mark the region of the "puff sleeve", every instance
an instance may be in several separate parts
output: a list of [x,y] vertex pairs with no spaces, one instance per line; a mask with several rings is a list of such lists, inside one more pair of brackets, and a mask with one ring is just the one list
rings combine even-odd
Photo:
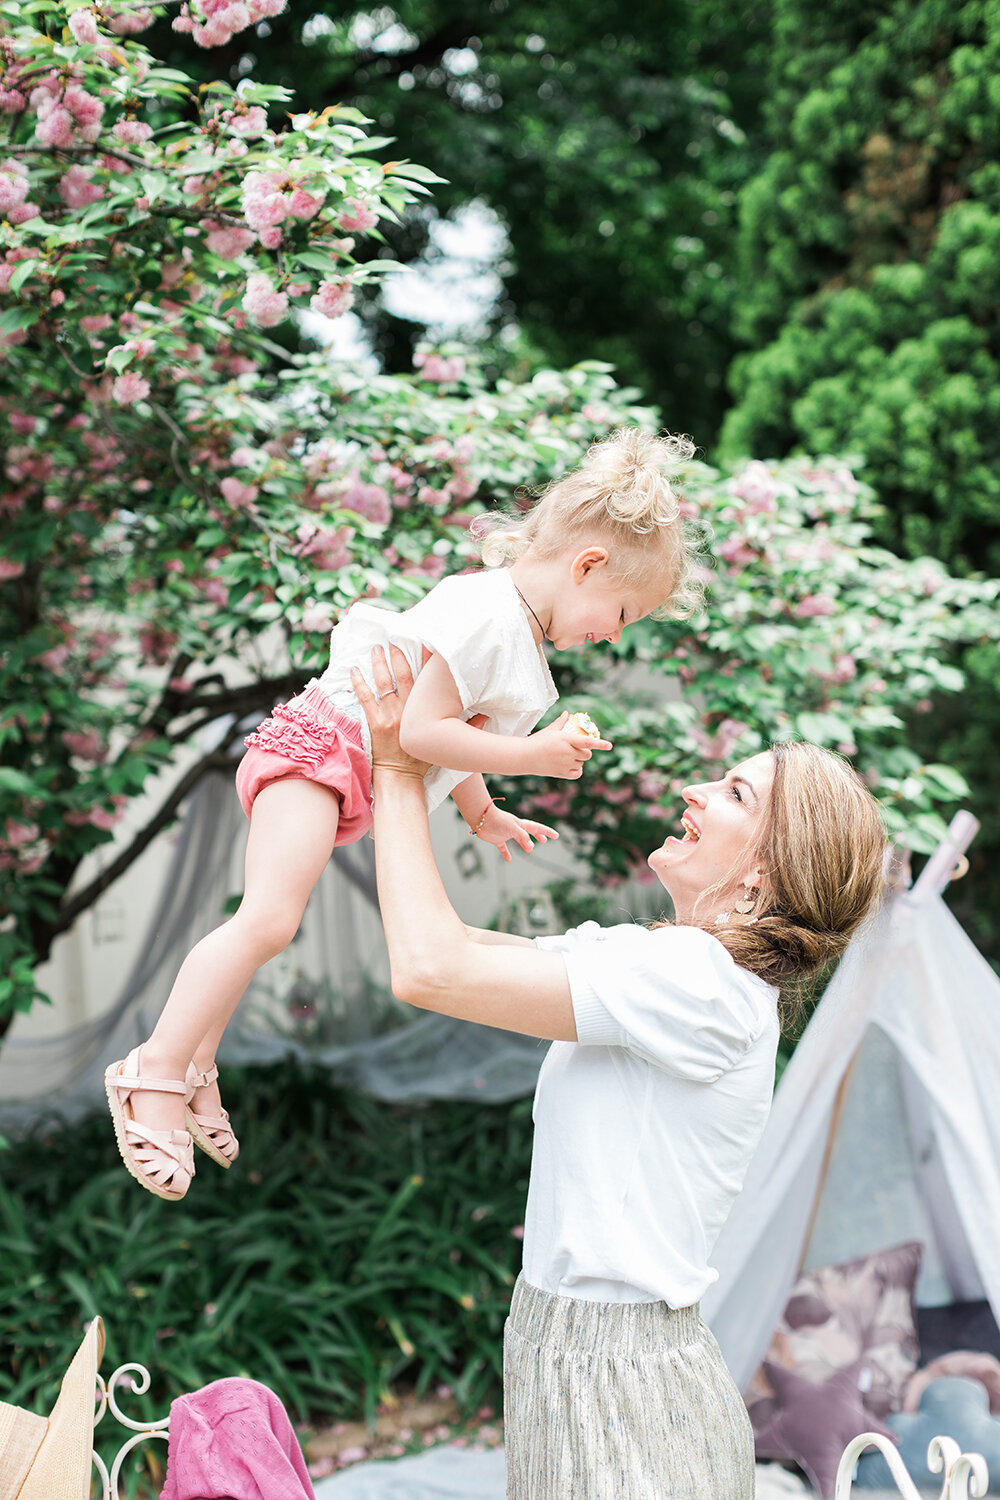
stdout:
[[738,967],[720,941],[698,928],[679,926],[651,930],[630,924],[605,929],[590,921],[558,938],[538,938],[539,946],[564,953],[580,1045],[622,1047],[654,1065],[693,1082],[714,1082],[738,1063],[774,1016],[775,990]]

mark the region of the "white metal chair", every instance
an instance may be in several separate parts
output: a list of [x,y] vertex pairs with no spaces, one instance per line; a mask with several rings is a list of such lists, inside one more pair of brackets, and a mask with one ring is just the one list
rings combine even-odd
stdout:
[[[929,1471],[943,1476],[939,1500],[979,1500],[988,1493],[989,1477],[985,1459],[978,1453],[962,1453],[957,1442],[947,1436],[937,1436],[929,1442],[927,1460]],[[905,1500],[922,1500],[921,1494],[891,1441],[879,1434],[863,1433],[849,1443],[841,1458],[836,1479],[835,1500],[849,1500],[853,1493],[853,1477],[858,1458],[867,1447],[877,1448],[886,1460],[896,1487]]]
[[142,1396],[150,1387],[150,1375],[145,1367],[137,1363],[128,1363],[120,1366],[106,1380],[99,1374],[97,1378],[97,1394],[99,1398],[94,1421],[96,1427],[109,1411],[116,1422],[130,1433],[114,1455],[109,1469],[95,1448],[93,1455],[93,1461],[101,1481],[101,1500],[119,1500],[119,1479],[123,1463],[130,1452],[145,1441],[155,1438],[168,1439],[169,1416],[150,1422],[137,1422],[127,1416],[118,1404],[119,1387],[127,1385],[129,1391]]

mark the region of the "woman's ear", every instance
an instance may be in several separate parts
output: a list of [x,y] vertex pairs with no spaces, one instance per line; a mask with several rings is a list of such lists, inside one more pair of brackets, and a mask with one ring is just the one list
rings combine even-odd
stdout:
[[607,547],[595,545],[583,549],[573,557],[570,568],[571,577],[573,582],[579,584],[594,570],[599,570],[608,564],[609,554]]

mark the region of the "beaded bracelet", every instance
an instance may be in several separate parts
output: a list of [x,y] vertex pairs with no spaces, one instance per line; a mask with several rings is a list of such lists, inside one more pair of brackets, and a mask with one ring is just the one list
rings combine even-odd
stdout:
[[474,828],[470,827],[469,831],[471,836],[479,836],[491,808],[495,803],[504,802],[505,798],[501,797],[495,798],[491,797],[490,801],[478,823]]

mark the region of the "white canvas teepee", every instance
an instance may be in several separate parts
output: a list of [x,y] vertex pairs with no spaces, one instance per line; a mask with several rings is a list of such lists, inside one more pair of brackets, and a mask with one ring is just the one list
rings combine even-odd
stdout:
[[911,890],[898,887],[870,929],[850,946],[778,1085],[771,1116],[740,1195],[710,1258],[720,1277],[703,1298],[702,1309],[741,1388],[745,1388],[765,1352],[799,1270],[831,1264],[917,1238],[925,1245],[917,1302],[924,1306],[987,1297],[1000,1322],[1000,982],[945,906],[940,895],[979,824],[963,812]]

